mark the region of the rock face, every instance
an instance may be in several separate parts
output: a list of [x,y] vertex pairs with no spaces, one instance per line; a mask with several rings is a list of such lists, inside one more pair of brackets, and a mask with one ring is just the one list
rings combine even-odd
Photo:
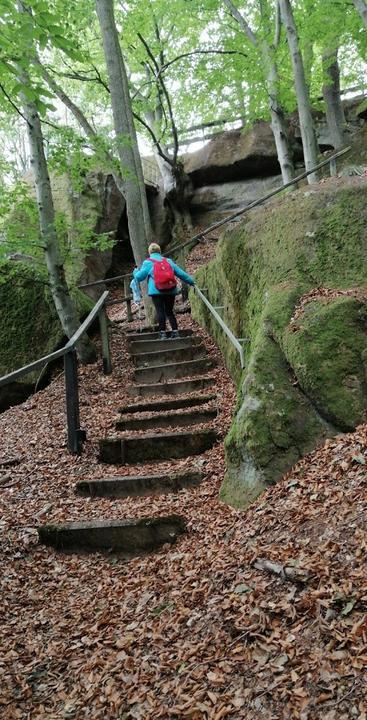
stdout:
[[229,214],[233,213],[278,187],[282,184],[281,174],[262,178],[254,178],[240,181],[204,186],[196,189],[191,204],[192,215],[194,222],[200,225],[208,225]]
[[[2,266],[0,288],[0,377],[35,360],[52,352],[63,339],[63,334],[44,275],[41,275],[26,263],[9,263],[8,266]],[[40,372],[29,374],[17,382],[0,388],[0,411],[21,402],[33,391]],[[77,289],[73,294],[81,316],[88,314],[92,305],[89,299]]]
[[191,298],[195,318],[207,326],[223,350],[230,370],[239,383],[237,412],[226,442],[227,472],[221,493],[223,499],[236,506],[246,506],[267,486],[276,482],[292,465],[331,435],[353,429],[367,419],[367,232],[366,179],[337,179],[311,189],[302,189],[251,213],[245,221],[233,231],[226,233],[219,244],[216,259],[199,272],[198,283],[205,288],[213,305],[224,305],[223,317],[237,337],[248,337],[246,367],[241,376],[237,353],[197,298]]
[[230,182],[246,178],[261,177],[280,174],[280,171],[273,134],[269,123],[262,121],[258,121],[247,132],[240,129],[222,133],[211,140],[202,148],[196,152],[185,156],[185,170],[190,177],[195,187],[206,185]]

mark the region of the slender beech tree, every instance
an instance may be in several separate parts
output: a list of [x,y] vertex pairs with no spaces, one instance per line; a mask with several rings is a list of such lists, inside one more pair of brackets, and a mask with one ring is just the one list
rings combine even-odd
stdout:
[[138,148],[130,98],[126,70],[119,42],[114,13],[113,0],[96,0],[96,9],[101,31],[106,65],[108,76],[118,153],[120,160],[122,173],[126,174],[125,185],[125,192],[130,240],[136,264],[140,265],[145,258],[151,237],[151,227],[140,155]]
[[[144,112],[144,120],[137,116],[139,121],[145,126],[153,142],[154,152],[163,182],[164,198],[165,203],[170,209],[172,216],[174,234],[179,233],[182,228],[192,229],[192,223],[189,205],[193,192],[193,184],[184,169],[184,165],[178,156],[179,150],[179,138],[172,105],[172,99],[164,77],[164,73],[167,66],[159,27],[153,16],[155,36],[159,49],[157,57],[141,33],[137,34],[147,56],[144,66],[148,85],[155,90],[155,103],[153,108],[141,92],[137,92],[146,108]],[[167,122],[173,142],[173,151],[171,154],[160,138],[163,119]],[[174,60],[168,64],[173,65]]]
[[261,0],[260,5],[262,19],[267,28],[264,37],[257,36],[246,19],[231,0],[222,0],[251,44],[260,51],[264,67],[271,119],[271,125],[274,136],[280,166],[284,183],[290,182],[294,176],[294,168],[292,154],[284,112],[279,97],[279,77],[276,59],[276,48],[279,41],[279,29],[278,2],[276,6],[276,18],[274,40],[271,44],[267,39],[269,31],[269,14],[266,0]]
[[322,90],[326,108],[326,116],[333,146],[336,150],[344,146],[344,131],[345,119],[340,92],[340,73],[338,61],[338,47],[323,51],[322,60],[324,79]]
[[363,0],[352,0],[354,5],[356,9],[360,15],[365,26],[367,27],[367,3]]
[[[69,339],[76,331],[80,324],[77,312],[71,297],[66,280],[55,223],[55,212],[50,180],[44,149],[44,142],[40,118],[36,103],[32,96],[32,87],[30,75],[23,62],[18,67],[18,77],[21,88],[19,93],[22,105],[23,115],[26,122],[30,152],[38,209],[41,235],[44,245],[45,260],[48,272],[50,288],[55,307],[63,329]],[[85,334],[79,344],[78,351],[81,362],[89,362],[94,360],[96,356],[94,347]],[[27,7],[19,0],[18,5],[18,11],[27,20],[26,25],[32,25],[32,16]],[[30,62],[34,53],[30,40],[27,50]],[[24,92],[27,87],[29,92]]]
[[[308,86],[306,80],[302,55],[300,48],[298,34],[290,0],[279,0],[282,20],[285,27],[293,70],[297,101],[301,134],[306,170],[309,170],[316,166],[318,161],[318,148],[312,113]],[[318,176],[316,172],[311,174],[307,177],[309,183],[317,182]]]

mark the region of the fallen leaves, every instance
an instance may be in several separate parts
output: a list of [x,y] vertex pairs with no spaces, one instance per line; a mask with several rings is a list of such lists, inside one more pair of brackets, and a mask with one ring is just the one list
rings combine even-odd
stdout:
[[[246,512],[236,511],[217,500],[224,471],[223,444],[218,444],[202,457],[173,462],[175,469],[202,467],[205,475],[203,485],[169,495],[118,500],[101,499],[85,500],[74,495],[73,486],[78,479],[157,471],[157,463],[132,467],[101,466],[97,459],[98,439],[111,431],[118,407],[129,399],[126,390],[132,375],[122,336],[123,326],[114,327],[111,340],[115,371],[105,379],[96,365],[80,369],[81,415],[89,437],[82,457],[68,456],[65,445],[65,416],[62,378],[58,378],[45,390],[0,417],[3,460],[20,457],[20,463],[11,467],[12,486],[1,492],[1,615],[3,643],[0,659],[0,708],[5,720],[88,720],[145,720],[187,718],[198,720],[244,719],[287,720],[366,720],[367,616],[367,527],[366,427],[326,442],[325,446],[303,460],[276,486],[272,487]],[[35,525],[45,519],[54,522],[94,517],[118,518],[173,513],[184,515],[190,531],[176,546],[128,561],[117,555],[61,555],[37,545]],[[224,433],[229,426],[236,392],[221,364],[215,371],[220,413],[216,422]],[[209,353],[218,354],[213,342],[203,333]],[[172,470],[172,463],[159,463],[159,470]],[[181,326],[190,327],[191,319],[185,316]],[[270,565],[258,567],[259,558]]]

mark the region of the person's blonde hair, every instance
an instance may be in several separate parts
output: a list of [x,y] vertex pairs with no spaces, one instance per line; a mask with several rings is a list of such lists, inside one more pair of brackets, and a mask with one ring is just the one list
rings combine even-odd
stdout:
[[149,254],[156,253],[161,253],[161,248],[158,244],[153,242],[149,245],[148,250]]

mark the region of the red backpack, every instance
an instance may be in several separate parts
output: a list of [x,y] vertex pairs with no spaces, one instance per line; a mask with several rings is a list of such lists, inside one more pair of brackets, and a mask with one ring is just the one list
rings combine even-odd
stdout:
[[170,264],[166,258],[162,258],[161,260],[157,260],[150,258],[153,263],[153,277],[154,283],[158,291],[166,291],[174,289],[177,285],[175,277],[174,272]]

